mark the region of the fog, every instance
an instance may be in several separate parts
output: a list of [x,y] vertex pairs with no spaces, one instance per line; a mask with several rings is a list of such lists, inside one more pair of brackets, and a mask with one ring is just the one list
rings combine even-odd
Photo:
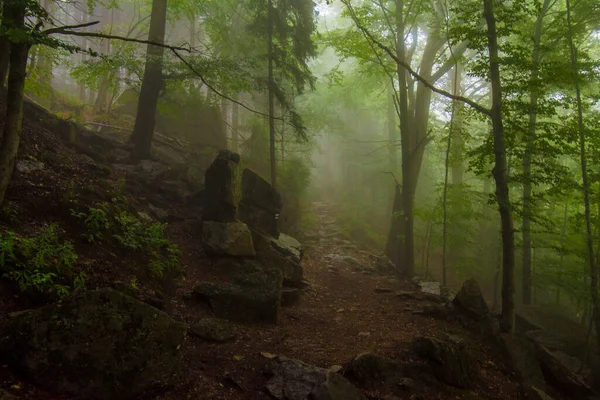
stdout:
[[436,281],[449,290],[458,291],[465,279],[476,278],[492,311],[503,314],[503,331],[512,331],[516,312],[564,317],[581,332],[591,331],[597,307],[600,254],[600,136],[599,91],[600,20],[597,2],[583,0],[572,9],[568,2],[496,2],[494,28],[483,16],[480,1],[364,1],[257,0],[41,1],[42,10],[28,12],[26,28],[31,36],[24,99],[49,110],[52,114],[128,145],[135,160],[157,160],[156,145],[166,141],[195,155],[196,189],[203,191],[204,172],[220,150],[228,149],[240,155],[244,166],[254,170],[278,190],[284,203],[280,218],[281,231],[300,238],[323,230],[314,208],[325,205],[333,210],[339,243],[355,243],[372,254],[385,255],[395,266],[398,279]]

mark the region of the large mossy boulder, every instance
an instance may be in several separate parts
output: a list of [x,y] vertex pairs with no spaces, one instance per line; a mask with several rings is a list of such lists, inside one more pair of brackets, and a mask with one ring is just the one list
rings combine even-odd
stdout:
[[204,221],[202,225],[202,238],[203,248],[206,254],[212,256],[230,256],[251,257],[255,256],[255,251],[253,241],[252,234],[248,228],[244,223],[238,221],[230,222],[226,222]]
[[285,284],[292,287],[297,287],[303,279],[304,273],[303,268],[300,263],[301,252],[297,248],[302,246],[298,243],[296,247],[284,247],[281,241],[282,237],[288,238],[294,241],[296,240],[282,233],[279,239],[267,236],[253,229],[252,237],[258,261],[262,263],[267,268],[272,268],[279,269],[282,273]]
[[475,279],[470,279],[464,282],[459,292],[457,293],[452,302],[456,309],[460,311],[474,320],[479,321],[483,320],[489,315],[489,309],[482,294],[479,284]]
[[275,269],[261,269],[257,267],[255,271],[246,273],[236,276],[233,282],[227,283],[204,282],[196,286],[193,290],[194,295],[201,300],[208,301],[216,317],[241,322],[251,322],[276,323],[278,319],[278,312],[281,305],[281,298],[283,278],[280,271]]
[[270,366],[270,371],[271,379],[267,382],[266,387],[267,392],[276,399],[283,400],[365,400],[365,396],[361,392],[342,376],[334,372],[321,368],[307,364],[303,362],[282,357],[276,357]]
[[239,205],[239,218],[252,228],[275,238],[279,238],[279,231],[278,220],[282,207],[281,195],[264,179],[254,172],[248,169],[243,170],[241,184],[241,199]]
[[412,347],[419,355],[427,360],[437,379],[447,384],[460,388],[472,388],[474,379],[478,377],[479,371],[478,366],[476,361],[468,350],[466,342],[458,338],[449,338],[449,340],[441,340],[431,337],[418,337],[412,343]]
[[53,391],[70,394],[84,399],[134,399],[150,390],[172,384],[181,359],[181,349],[186,333],[186,325],[172,320],[167,314],[110,288],[85,293],[39,309],[24,313],[3,323],[0,327],[0,356],[5,363],[10,364],[27,375],[36,383]]
[[241,198],[240,156],[227,150],[222,150],[206,171],[204,184],[205,190],[205,194],[203,213],[203,221],[232,222],[237,219],[238,206]]

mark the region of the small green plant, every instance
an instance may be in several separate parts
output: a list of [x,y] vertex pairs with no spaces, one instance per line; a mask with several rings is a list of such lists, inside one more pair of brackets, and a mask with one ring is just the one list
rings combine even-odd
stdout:
[[109,211],[107,203],[100,203],[93,207],[89,207],[89,213],[87,214],[71,210],[71,214],[75,217],[82,220],[89,231],[81,235],[86,238],[89,243],[93,243],[101,240],[106,231],[110,229],[112,225],[108,215]]
[[94,207],[90,207],[88,213],[83,213],[72,211],[72,215],[84,222],[87,232],[83,234],[90,243],[101,241],[102,239],[113,238],[122,249],[141,252],[147,254],[147,270],[153,278],[160,278],[167,274],[171,276],[181,274],[180,255],[179,250],[176,245],[169,241],[166,236],[167,224],[152,223],[139,218],[127,211],[126,198],[114,198],[111,204],[105,203],[98,204]]
[[73,277],[72,267],[77,258],[71,243],[63,241],[60,237],[60,231],[56,225],[50,225],[42,230],[37,236],[29,237],[20,236],[13,232],[8,231],[0,234],[0,270],[3,276],[17,283],[22,292],[34,291],[46,294],[55,294],[61,298],[78,291],[84,289],[86,276],[82,273]]
[[1,220],[12,224],[18,221],[18,209],[15,203],[8,202],[2,207],[1,212]]

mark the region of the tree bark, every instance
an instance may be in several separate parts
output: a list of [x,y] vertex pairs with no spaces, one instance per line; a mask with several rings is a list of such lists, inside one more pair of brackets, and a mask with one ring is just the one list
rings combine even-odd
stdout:
[[[9,66],[10,54],[10,39],[6,36],[0,36],[0,90],[4,87]],[[4,29],[5,27],[6,18],[9,16],[8,2],[6,0],[2,2],[2,21],[1,28]]]
[[570,52],[571,65],[575,83],[577,107],[577,123],[579,135],[580,153],[580,165],[581,169],[584,200],[584,209],[586,228],[586,253],[590,274],[590,290],[592,305],[592,309],[591,313],[594,320],[598,345],[598,351],[600,356],[600,316],[597,311],[598,301],[598,272],[594,257],[590,199],[590,186],[588,176],[586,154],[586,144],[585,129],[583,119],[583,107],[581,97],[581,92],[579,71],[577,57],[577,52],[573,40],[573,33],[571,17],[571,10],[570,1],[566,0],[567,21],[568,31],[568,40]]
[[[29,43],[24,41],[11,43],[10,64],[9,71],[7,95],[7,102],[5,122],[5,126],[0,147],[0,205],[2,205],[14,168],[18,151],[22,128],[23,104],[28,52],[30,47]],[[18,4],[8,6],[3,17],[14,28],[23,31],[25,30],[25,7],[24,3],[15,2]]]
[[502,273],[503,277],[502,286],[502,306],[501,329],[504,333],[512,333],[514,328],[515,313],[514,298],[514,265],[515,261],[514,246],[514,235],[513,222],[509,195],[508,176],[502,116],[502,98],[496,25],[493,0],[483,0],[484,10],[484,15],[487,25],[487,33],[490,62],[490,77],[492,89],[492,100],[491,115],[494,138],[495,168],[494,176],[496,184],[496,194],[501,218],[502,238]]
[[397,119],[397,114],[395,109],[394,96],[394,89],[392,85],[388,85],[388,95],[387,118],[388,135],[389,145],[388,151],[390,172],[396,175],[397,169],[397,126],[398,128]]
[[531,232],[531,219],[533,215],[533,205],[531,199],[532,188],[531,179],[531,170],[534,144],[536,136],[537,106],[538,106],[539,90],[538,82],[539,74],[540,50],[543,22],[546,13],[550,4],[550,0],[545,0],[543,6],[538,15],[536,20],[532,58],[531,86],[530,97],[530,110],[528,128],[526,139],[526,146],[522,164],[524,176],[523,191],[523,211],[522,234],[523,245],[522,258],[522,300],[525,305],[531,304],[532,298],[532,260],[531,249],[532,245]]
[[[145,69],[138,104],[135,125],[130,140],[134,145],[134,150],[133,154],[135,158],[141,159],[150,157],[151,149],[151,144],[154,134],[156,109],[160,92],[162,85],[162,71],[164,48],[158,46],[148,45]],[[153,0],[149,34],[148,39],[150,41],[162,44],[164,40],[166,24],[167,8],[167,0]]]
[[[397,72],[399,80],[399,97],[400,127],[402,162],[401,164],[402,172],[402,214],[397,217],[402,222],[402,232],[401,237],[402,243],[397,250],[399,254],[398,260],[401,260],[403,274],[410,277],[414,275],[414,237],[413,233],[414,217],[413,213],[414,191],[415,184],[413,184],[412,155],[413,145],[411,139],[413,127],[410,126],[410,116],[408,110],[408,101],[407,70],[402,66],[397,64]],[[402,61],[406,61],[406,46],[404,40],[405,29],[403,16],[404,0],[396,0],[396,51],[398,59]]]
[[[454,123],[457,102],[452,100],[451,118],[449,124],[449,130],[446,150],[445,159],[445,171],[443,193],[443,221],[442,244],[442,284],[445,288],[447,285],[447,262],[446,258],[447,254],[447,206],[448,186],[450,163],[450,154],[451,154]],[[458,65],[455,66],[454,73],[454,78],[452,79],[453,85],[452,91],[455,95],[459,90],[458,83],[459,85],[458,74]]]
[[276,154],[275,131],[274,108],[274,88],[273,65],[273,33],[274,35],[273,9],[272,0],[268,0],[268,90],[269,138],[270,169],[271,181],[272,186],[276,189]]

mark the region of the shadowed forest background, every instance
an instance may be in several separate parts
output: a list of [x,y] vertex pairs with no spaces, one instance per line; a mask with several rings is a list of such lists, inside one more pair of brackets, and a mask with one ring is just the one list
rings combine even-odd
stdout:
[[[6,351],[27,345],[9,338],[23,310],[44,309],[111,287],[165,312],[166,327],[171,318],[192,325],[204,313],[220,315],[213,301],[227,291],[214,282],[227,282],[247,289],[236,299],[246,305],[259,298],[258,322],[278,322],[277,311],[286,301],[297,304],[286,310],[319,338],[313,340],[335,353],[325,355],[300,341],[290,353],[326,369],[350,358],[351,338],[340,351],[328,347],[338,332],[318,333],[331,317],[351,331],[363,320],[376,326],[355,333],[369,342],[363,350],[397,355],[390,341],[406,342],[434,331],[450,332],[463,319],[448,316],[468,300],[467,313],[484,339],[475,352],[496,361],[510,353],[508,366],[486,375],[486,383],[471,389],[461,377],[434,374],[444,384],[473,391],[474,398],[544,398],[540,380],[554,398],[593,398],[599,382],[600,316],[598,305],[600,246],[600,5],[597,0],[326,0],[87,0],[3,0],[0,27],[0,78],[3,132],[0,148],[0,265],[3,293],[0,344],[1,363],[28,365],[32,352],[16,361]],[[256,381],[257,360],[241,373],[245,350],[238,339],[227,362],[218,360],[220,350],[211,347],[211,358],[231,392],[217,394],[216,384],[189,383],[196,372],[206,370],[190,361],[171,398],[192,398],[199,389],[216,398],[262,398],[247,386]],[[533,327],[561,338],[532,340],[544,349],[568,354],[553,370],[544,351],[536,350],[541,366],[539,381],[530,381],[530,368],[509,350],[530,348],[518,339]],[[275,328],[237,327],[253,338],[248,346],[264,360],[277,359],[274,348],[293,336]],[[399,393],[382,384],[365,391],[369,399],[410,398],[416,387],[391,380],[406,391]],[[390,311],[414,315],[416,328],[389,327]],[[364,390],[372,376],[343,363],[344,375]],[[278,281],[273,321],[263,313],[273,278]],[[5,376],[6,396],[19,395],[21,374]],[[427,388],[422,398],[454,398],[465,393]],[[99,389],[80,392],[58,378],[58,392],[92,397]],[[36,386],[23,398],[60,398],[37,390],[49,386],[33,379]],[[379,299],[387,294],[432,306],[416,307]],[[276,266],[280,278],[258,274],[255,263]],[[208,310],[186,305],[193,296],[213,302]],[[396,370],[380,359],[366,370],[385,370],[377,378]],[[469,370],[464,360],[445,362],[449,370]],[[303,399],[277,390],[268,384],[270,395],[283,399]],[[184,360],[194,359],[201,347],[185,345]],[[117,391],[125,399],[149,393],[145,390]],[[370,311],[343,319],[360,303]],[[438,354],[417,340],[417,354]],[[52,370],[52,355],[47,355],[41,376]],[[431,318],[441,324],[439,328],[418,318]],[[236,323],[245,316],[225,314]],[[480,323],[492,318],[494,329]],[[261,350],[259,337],[271,344]],[[381,340],[370,337],[380,329]]]

